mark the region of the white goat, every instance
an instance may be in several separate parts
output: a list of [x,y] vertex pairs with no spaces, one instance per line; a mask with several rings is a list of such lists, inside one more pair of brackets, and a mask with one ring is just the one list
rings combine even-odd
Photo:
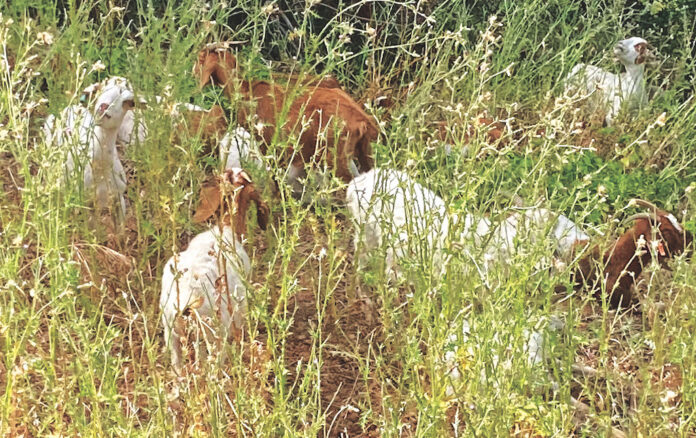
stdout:
[[242,167],[242,162],[248,160],[259,166],[261,165],[260,152],[255,141],[249,132],[245,129],[241,127],[237,127],[234,131],[226,133],[219,143],[220,161],[225,163],[225,169],[231,169],[237,167]]
[[[186,250],[170,258],[164,268],[160,301],[165,342],[171,351],[172,364],[178,371],[182,364],[181,329],[176,320],[188,310],[196,311],[200,317],[213,319],[214,324],[208,324],[208,331],[215,331],[214,327],[220,327],[219,338],[224,341],[232,334],[242,330],[246,313],[246,291],[245,280],[249,275],[251,267],[249,257],[242,244],[246,228],[246,214],[250,201],[256,202],[258,223],[262,230],[266,228],[269,211],[246,172],[236,167],[225,172],[214,185],[202,188],[200,205],[194,216],[194,222],[203,222],[220,210],[222,224],[197,235],[189,244]],[[229,206],[233,211],[226,211]]]
[[443,251],[452,226],[459,225],[462,248],[483,255],[482,275],[494,266],[505,266],[517,251],[517,234],[524,230],[525,238],[533,243],[545,238],[550,233],[553,251],[564,257],[570,254],[574,242],[588,239],[587,235],[576,225],[565,216],[542,208],[531,208],[512,214],[496,226],[487,218],[467,213],[458,225],[456,216],[449,217],[445,203],[439,196],[412,179],[405,173],[393,169],[375,168],[351,180],[346,193],[346,205],[357,227],[354,242],[356,250],[362,242],[363,250],[359,255],[359,263],[363,264],[366,254],[387,242],[386,257],[386,272],[393,278],[399,271],[401,259],[408,255],[421,254],[424,260],[432,260],[433,267],[444,273],[447,260]]
[[[516,212],[504,219],[490,239],[485,248],[485,258],[489,267],[493,264],[502,264],[516,253],[517,236],[523,233],[525,241],[532,244],[542,241],[548,237],[552,244],[551,248],[556,255],[563,259],[570,258],[573,246],[576,242],[588,240],[589,236],[577,225],[563,214],[559,214],[545,208],[531,207]],[[483,236],[484,225],[480,225],[477,234]],[[491,227],[490,222],[485,218],[480,220]]]
[[648,99],[644,76],[644,63],[649,55],[647,41],[638,37],[633,37],[618,42],[614,48],[613,53],[625,68],[626,72],[619,75],[614,74],[593,65],[579,64],[573,68],[565,80],[566,94],[580,93],[584,96],[592,96],[592,105],[607,112],[605,119],[607,126],[610,126],[624,102],[631,109],[647,104]]
[[[67,107],[63,112],[63,125],[77,114],[79,122],[77,133],[73,132],[71,137],[51,135],[51,139],[56,139],[56,144],[60,145],[70,138],[71,149],[67,159],[66,166],[68,176],[79,172],[85,192],[93,196],[95,209],[111,209],[116,201],[121,218],[125,217],[126,204],[124,195],[126,187],[126,175],[116,149],[117,134],[126,112],[134,106],[134,97],[132,91],[120,85],[113,85],[102,90],[96,100],[94,108],[95,117],[87,110],[78,106]],[[44,132],[50,132],[53,121],[46,120]]]
[[[140,145],[145,141],[148,131],[141,114],[136,114],[137,110],[134,108],[127,111],[118,132],[117,138],[117,142],[124,145],[128,145],[135,139]],[[129,80],[123,77],[117,76],[113,76],[101,82],[94,83],[85,88],[82,93],[81,101],[88,105],[101,90],[115,86],[120,86],[130,90],[134,90]],[[158,104],[163,100],[160,96],[154,96]],[[139,103],[144,104],[144,99],[140,98]]]

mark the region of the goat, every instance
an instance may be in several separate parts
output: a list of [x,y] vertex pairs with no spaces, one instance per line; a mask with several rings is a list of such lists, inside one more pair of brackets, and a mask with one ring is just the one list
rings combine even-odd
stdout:
[[[610,248],[603,253],[599,245],[593,246],[579,262],[574,278],[576,288],[585,287],[599,296],[604,285],[611,306],[616,308],[620,305],[627,306],[632,302],[632,286],[644,268],[654,258],[650,246],[655,252],[659,263],[664,264],[666,260],[682,252],[693,241],[693,236],[683,228],[672,214],[658,208],[650,202],[634,198],[631,203],[650,209],[651,213],[639,213],[628,217],[625,221],[635,221],[634,225],[620,236]],[[590,241],[580,241],[575,246],[575,250],[587,247]]]
[[[173,114],[180,120],[177,125],[177,132],[187,132],[189,136],[199,136],[202,142],[207,148],[204,152],[205,155],[210,154],[215,146],[225,134],[228,128],[228,120],[222,107],[218,105],[213,105],[209,110],[205,110],[197,106],[188,104],[177,104]],[[186,111],[181,111],[183,107]]]
[[243,246],[244,237],[246,233],[246,215],[251,201],[256,204],[258,225],[265,230],[268,222],[269,208],[261,198],[249,175],[239,167],[225,171],[212,185],[202,188],[199,206],[193,217],[193,222],[200,223],[217,214],[220,224],[194,237],[185,251],[171,257],[165,265],[162,276],[162,291],[160,299],[161,318],[164,329],[165,345],[171,350],[171,361],[175,369],[180,370],[182,363],[181,328],[176,321],[188,310],[194,310],[202,317],[219,321],[220,339],[227,340],[230,334],[237,334],[243,329],[246,312],[246,287],[245,279],[249,276],[251,268],[249,257]]
[[626,72],[619,75],[613,74],[593,65],[579,64],[574,67],[565,79],[566,94],[571,94],[575,91],[580,91],[583,95],[592,96],[594,105],[606,111],[605,123],[610,127],[624,102],[631,108],[647,104],[648,100],[644,76],[645,63],[649,56],[647,40],[637,37],[632,37],[627,39],[619,41],[614,48],[613,53],[625,68]]
[[131,90],[121,85],[109,85],[101,90],[95,102],[93,116],[88,112],[83,115],[82,123],[79,128],[77,143],[70,153],[66,162],[67,174],[80,173],[85,191],[93,194],[94,205],[97,210],[106,209],[111,210],[114,201],[117,201],[121,219],[125,218],[126,206],[124,193],[126,188],[126,176],[116,148],[116,141],[119,129],[126,113],[134,107],[134,96]]
[[371,251],[381,246],[383,242],[389,242],[386,251],[386,270],[388,277],[395,278],[400,272],[399,262],[408,254],[422,254],[425,260],[432,260],[433,268],[442,268],[445,261],[442,249],[449,230],[449,219],[444,201],[433,192],[412,179],[405,173],[397,170],[382,168],[375,168],[356,177],[349,183],[346,193],[346,205],[356,227],[354,242],[356,251],[362,241],[364,246],[359,258],[359,263],[364,263],[366,255]]
[[388,276],[394,278],[400,271],[400,261],[408,254],[425,253],[426,260],[432,260],[433,267],[443,273],[447,259],[443,251],[452,225],[459,225],[461,230],[459,236],[460,241],[454,244],[462,249],[469,248],[483,254],[482,270],[487,273],[493,266],[504,266],[517,251],[517,236],[523,229],[531,244],[549,236],[554,252],[562,257],[568,257],[576,243],[589,238],[577,225],[565,216],[543,208],[528,208],[507,217],[495,225],[490,219],[467,213],[460,221],[455,215],[448,215],[445,203],[439,196],[412,179],[405,173],[392,169],[376,168],[358,176],[349,183],[346,193],[346,205],[356,227],[354,242],[356,250],[362,242],[364,253],[359,254],[359,263],[364,263],[365,254],[381,246],[383,242],[389,242],[386,252],[386,269]]
[[[117,136],[117,142],[124,145],[129,145],[133,140],[137,140],[138,144],[142,144],[147,137],[148,131],[141,114],[136,115],[136,109],[134,108],[126,112]],[[128,79],[118,76],[112,76],[101,82],[93,83],[84,89],[80,101],[84,104],[89,104],[99,91],[117,85],[133,91],[133,87]],[[162,97],[154,96],[158,103],[162,101]],[[145,104],[144,99],[140,99],[139,103]]]
[[[287,90],[273,82],[241,80],[239,87],[243,100],[255,103],[256,107],[252,112],[243,105],[239,109],[238,119],[243,126],[262,140],[262,150],[264,154],[276,134],[277,118],[287,111],[285,123],[279,127],[286,137],[302,126],[299,141],[301,148],[296,154],[290,147],[283,156],[295,169],[290,172],[299,174],[306,163],[325,155],[328,164],[333,166],[336,176],[348,183],[351,179],[350,162],[355,156],[363,172],[373,168],[371,142],[377,139],[379,132],[376,124],[351,97],[339,88],[322,88],[320,82],[304,91]],[[212,81],[223,85],[226,93],[233,98],[236,80],[240,74],[234,54],[223,51],[202,50],[194,69],[201,87]]]
[[[215,43],[206,45],[204,49],[199,52],[198,59],[193,71],[198,78],[211,78],[219,85],[225,87],[227,83],[227,74],[236,71],[237,67],[236,57],[227,51],[227,47]],[[316,87],[334,89],[341,89],[340,83],[333,76],[318,77],[311,75],[285,74],[280,73],[273,73],[271,78],[273,83],[280,85],[284,85],[288,88],[298,85],[306,87]],[[208,79],[201,86],[207,85]]]

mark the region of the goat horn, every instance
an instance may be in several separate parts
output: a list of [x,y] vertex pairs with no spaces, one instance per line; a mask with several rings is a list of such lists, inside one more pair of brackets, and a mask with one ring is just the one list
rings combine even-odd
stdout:
[[631,204],[635,204],[642,207],[654,210],[660,210],[657,206],[650,202],[642,199],[636,198],[634,198],[630,200],[629,205]]
[[624,221],[628,222],[640,219],[654,220],[655,218],[654,216],[649,213],[642,212],[644,213],[637,213],[630,216],[626,218],[625,219]]
[[633,198],[630,202],[630,204],[635,204],[637,205],[648,209],[651,210],[652,215],[652,219],[656,222],[658,221],[658,211],[660,211],[660,209],[655,205],[651,202],[638,198]]
[[204,47],[205,50],[209,50],[228,49],[230,46],[235,45],[239,45],[243,44],[247,42],[246,40],[242,41],[230,41],[210,43],[206,44]]

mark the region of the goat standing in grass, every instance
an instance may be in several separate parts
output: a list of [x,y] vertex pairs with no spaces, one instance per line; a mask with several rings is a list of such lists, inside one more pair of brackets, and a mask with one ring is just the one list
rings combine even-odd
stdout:
[[126,205],[125,197],[126,183],[126,176],[116,148],[118,133],[125,116],[135,105],[133,91],[119,83],[115,83],[93,90],[98,93],[92,113],[79,105],[72,105],[62,111],[60,121],[53,117],[47,118],[43,128],[46,140],[59,146],[66,144],[71,146],[66,162],[67,175],[78,174],[82,182],[83,188],[96,210],[113,210],[114,204],[121,220],[125,219]]
[[178,371],[182,364],[182,339],[185,335],[181,319],[184,313],[194,312],[198,317],[208,319],[203,325],[203,336],[208,343],[215,337],[225,342],[231,334],[238,334],[244,327],[246,311],[246,280],[251,270],[250,259],[243,245],[246,228],[246,214],[252,201],[256,204],[258,224],[262,229],[266,228],[270,209],[261,198],[248,174],[243,169],[233,168],[224,172],[213,185],[202,188],[200,204],[193,218],[194,222],[199,223],[218,213],[220,224],[194,237],[186,250],[171,257],[164,268],[162,276],[162,290],[160,301],[165,341],[171,352],[172,364]]

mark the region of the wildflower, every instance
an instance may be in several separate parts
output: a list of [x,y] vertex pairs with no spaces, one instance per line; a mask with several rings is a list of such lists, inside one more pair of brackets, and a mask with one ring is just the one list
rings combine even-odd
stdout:
[[37,35],[37,40],[39,44],[46,45],[51,45],[53,42],[53,36],[51,33],[47,32],[39,32]]
[[97,72],[105,70],[106,66],[105,65],[101,60],[97,60],[92,66],[92,71],[97,71]]
[[205,31],[209,31],[214,28],[216,24],[217,24],[215,20],[210,21],[206,20],[203,20],[202,24]]
[[646,252],[642,249],[646,246],[647,243],[645,237],[641,234],[639,238],[636,241],[636,256],[642,256]]
[[288,38],[288,40],[292,41],[299,38],[301,39],[304,35],[304,31],[301,29],[293,29],[293,31],[289,33]]
[[366,24],[365,32],[368,36],[370,38],[374,38],[376,34],[376,29],[371,27],[369,24],[367,26]]
[[254,127],[259,135],[262,135],[263,133],[264,126],[263,122],[257,122],[254,126]]
[[266,4],[261,10],[262,13],[269,16],[274,14],[275,13],[279,10],[276,4],[272,2]]
[[657,118],[655,122],[658,126],[665,126],[666,120],[666,112],[662,112]]

